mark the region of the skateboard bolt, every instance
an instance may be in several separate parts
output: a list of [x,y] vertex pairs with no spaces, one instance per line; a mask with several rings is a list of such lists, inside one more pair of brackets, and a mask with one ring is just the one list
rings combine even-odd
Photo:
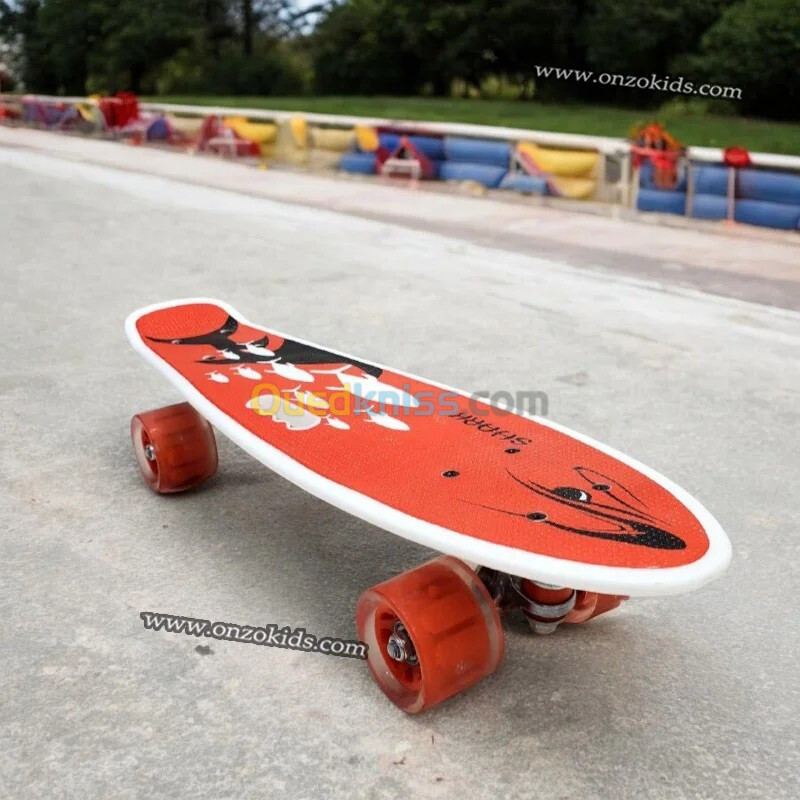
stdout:
[[394,626],[393,631],[388,640],[386,647],[388,655],[394,660],[398,662],[406,662],[410,664],[416,664],[418,661],[413,645],[404,626],[398,621]]
[[555,631],[560,621],[552,622],[543,622],[529,618],[527,619],[532,632],[538,635],[548,635]]
[[151,444],[147,444],[144,448],[144,453],[147,460],[151,462],[155,460],[155,447]]

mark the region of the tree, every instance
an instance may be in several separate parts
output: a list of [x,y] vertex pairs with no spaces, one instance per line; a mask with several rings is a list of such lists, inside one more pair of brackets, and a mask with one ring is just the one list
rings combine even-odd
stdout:
[[418,27],[423,20],[415,6],[419,6],[424,14],[425,2],[402,2],[398,0],[352,0],[331,9],[318,25],[313,35],[312,46],[316,89],[321,93],[362,94],[414,94],[422,89],[421,65],[422,61],[417,45],[409,35],[410,30]]
[[26,0],[20,7],[19,29],[25,39],[26,83],[33,89],[71,95],[85,94],[89,71],[88,58],[100,32],[101,18],[92,2],[85,0]]
[[[536,66],[557,65],[579,69],[585,66],[584,50],[579,41],[579,26],[584,10],[585,0],[508,0],[502,3],[489,3],[486,15],[490,25],[492,50],[496,54],[495,71],[518,83],[524,94],[527,86],[536,84]],[[535,85],[536,97],[562,96],[573,90],[574,86],[566,84],[559,85],[555,83]]]
[[688,66],[709,83],[740,88],[742,93],[740,107],[742,111],[775,118],[800,119],[800,14],[796,0],[743,0],[725,11],[703,38],[699,56],[688,60]]
[[535,64],[563,63],[575,49],[575,31],[582,0],[454,0],[432,3],[428,0],[351,0],[333,8],[317,26],[310,46],[314,55],[317,89],[322,92],[415,94],[427,87],[435,94],[448,95],[454,79],[460,79],[468,86],[478,88],[484,79],[493,75],[508,75],[522,82],[532,78]]
[[[703,35],[719,16],[721,10],[735,0],[623,0],[597,0],[592,11],[584,18],[581,35],[585,43],[587,65],[595,71],[630,76],[649,77],[653,74],[664,78],[682,54],[696,52]],[[591,88],[591,84],[582,84],[595,96],[620,103],[660,102],[664,99],[645,91],[638,92],[626,87],[613,89],[609,87]]]
[[[204,4],[201,0],[184,0],[180,3],[165,3],[160,0],[92,0],[92,5],[102,9],[102,22],[99,36],[91,52],[92,88],[107,91],[126,89],[137,93],[147,90],[152,91],[156,74],[162,63],[190,41],[194,32],[203,20]],[[50,6],[54,0],[48,0],[46,6]]]

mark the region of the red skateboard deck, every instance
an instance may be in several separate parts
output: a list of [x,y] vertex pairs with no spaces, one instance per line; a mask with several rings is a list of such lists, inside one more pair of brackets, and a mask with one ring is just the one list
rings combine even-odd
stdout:
[[697,500],[663,476],[615,450],[544,419],[513,413],[438,384],[247,322],[237,311],[217,300],[196,299],[171,302],[134,311],[125,324],[134,348],[161,372],[210,423],[260,461],[313,494],[376,525],[437,550],[523,578],[597,592],[654,595],[693,590],[724,570],[730,559],[730,543],[717,522]]

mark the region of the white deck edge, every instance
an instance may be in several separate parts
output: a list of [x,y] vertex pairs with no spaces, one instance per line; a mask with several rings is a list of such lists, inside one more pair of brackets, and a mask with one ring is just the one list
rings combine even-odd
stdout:
[[[185,378],[144,343],[135,325],[142,316],[165,308],[200,303],[216,305],[247,326],[259,329],[264,327],[250,322],[236,310],[222,301],[206,298],[190,298],[149,305],[130,314],[125,321],[125,331],[134,349],[151,364],[218,430],[263,464],[315,496],[372,524],[427,547],[518,576],[577,589],[635,596],[656,596],[681,593],[697,589],[723,572],[731,560],[731,546],[727,536],[717,521],[698,500],[664,476],[614,449],[544,418],[515,412],[568,435],[617,459],[642,473],[660,485],[686,506],[701,524],[708,536],[709,548],[701,558],[688,565],[664,568],[634,568],[594,565],[532,553],[484,541],[416,518],[328,479],[309,469],[255,435],[218,408]],[[402,376],[469,397],[465,392],[360,357],[356,359]],[[319,345],[270,329],[265,331],[315,347]],[[356,357],[323,347],[348,360]]]

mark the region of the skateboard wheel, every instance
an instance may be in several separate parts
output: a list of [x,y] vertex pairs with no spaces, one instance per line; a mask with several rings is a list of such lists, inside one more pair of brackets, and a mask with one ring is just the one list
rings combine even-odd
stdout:
[[216,473],[218,458],[214,434],[210,425],[189,403],[181,403],[141,413],[131,419],[131,437],[138,464],[145,481],[152,490],[158,493],[173,493],[193,488]]
[[476,683],[496,670],[502,661],[504,650],[503,632],[498,612],[487,590],[474,571],[461,561],[449,556],[442,556],[373,587],[362,594],[357,605],[357,626],[359,638],[368,645],[367,661],[377,683],[393,703],[408,713],[417,713],[433,706]]

